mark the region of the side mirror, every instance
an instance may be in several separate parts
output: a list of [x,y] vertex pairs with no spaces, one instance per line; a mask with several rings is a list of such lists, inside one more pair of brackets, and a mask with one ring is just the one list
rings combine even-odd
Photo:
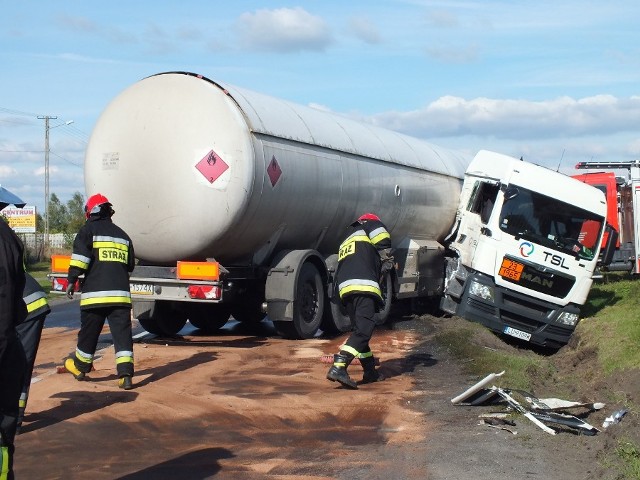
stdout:
[[508,187],[504,192],[504,197],[505,201],[511,200],[512,199],[519,195],[519,189],[516,187]]
[[600,264],[606,266],[611,264],[614,255],[619,234],[610,224],[607,224],[605,228],[605,235],[607,235],[606,243],[601,255],[601,259]]

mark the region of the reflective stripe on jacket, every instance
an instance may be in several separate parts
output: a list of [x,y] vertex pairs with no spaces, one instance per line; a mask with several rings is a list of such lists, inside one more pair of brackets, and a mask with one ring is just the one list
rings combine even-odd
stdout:
[[129,287],[129,274],[133,269],[135,261],[133,246],[130,238],[123,230],[112,222],[110,218],[91,216],[77,234],[74,242],[68,277],[68,282],[75,282],[80,275],[84,273],[85,277],[83,282],[80,303],[80,309],[97,308],[107,306],[131,306],[131,297]]
[[23,295],[23,299],[27,309],[28,314],[25,322],[43,314],[48,314],[51,310],[48,303],[46,294],[44,290],[36,280],[28,273],[26,273],[26,281]]
[[373,220],[363,222],[356,222],[348,227],[346,239],[341,243],[338,254],[339,260],[335,276],[340,298],[342,299],[351,294],[362,294],[374,296],[377,300],[382,301],[382,293],[379,285],[381,264],[379,251],[392,247],[390,235],[382,222]]

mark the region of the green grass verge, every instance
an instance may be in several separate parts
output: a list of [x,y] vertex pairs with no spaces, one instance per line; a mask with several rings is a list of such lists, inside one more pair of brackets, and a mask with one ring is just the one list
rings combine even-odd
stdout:
[[627,280],[625,276],[618,276],[606,283],[595,285],[590,294],[589,301],[584,310],[586,314],[594,315],[582,320],[578,327],[582,341],[585,345],[597,348],[599,361],[605,373],[609,374],[618,370],[639,369],[640,365],[640,326],[637,313],[640,302],[640,280]]
[[40,262],[28,265],[26,269],[38,282],[49,295],[51,288],[51,280],[47,276],[50,272],[51,265],[50,261],[48,262]]
[[509,388],[531,391],[533,378],[546,377],[554,374],[555,370],[552,364],[547,358],[532,352],[522,352],[518,355],[514,355],[508,350],[498,350],[481,345],[471,340],[478,335],[493,335],[480,325],[470,324],[468,328],[445,331],[437,335],[436,339],[440,344],[445,345],[448,349],[461,363],[467,373],[483,378],[489,373],[498,373],[505,371],[500,383],[511,386]]
[[628,440],[621,440],[616,447],[615,452],[619,459],[622,461],[623,465],[621,473],[625,479],[640,479],[640,448],[632,442]]

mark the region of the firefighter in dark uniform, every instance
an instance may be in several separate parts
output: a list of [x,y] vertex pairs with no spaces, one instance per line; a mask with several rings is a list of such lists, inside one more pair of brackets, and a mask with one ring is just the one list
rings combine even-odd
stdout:
[[356,389],[358,384],[347,374],[347,368],[355,357],[359,359],[364,371],[362,383],[372,383],[382,378],[375,368],[375,360],[369,344],[375,325],[375,313],[384,304],[380,284],[383,259],[387,266],[392,260],[388,255],[391,247],[391,237],[385,226],[376,214],[368,213],[358,218],[358,220],[349,226],[346,237],[339,247],[339,258],[335,279],[341,301],[345,306],[353,326],[353,332],[338,353],[334,355],[334,362],[327,374],[327,379],[338,382],[349,388]]
[[119,387],[127,390],[132,388],[132,379],[134,372],[134,363],[131,318],[131,299],[129,287],[129,274],[134,268],[134,249],[130,238],[123,230],[112,222],[111,218],[114,213],[111,203],[100,193],[89,198],[85,207],[86,222],[79,231],[74,241],[68,276],[67,297],[73,298],[76,282],[81,274],[85,275],[82,285],[80,305],[81,313],[81,323],[75,355],[65,360],[65,369],[74,375],[77,380],[83,380],[91,370],[99,336],[107,318],[113,340]]
[[30,274],[26,273],[26,282],[23,294],[23,298],[28,313],[26,319],[16,327],[17,332],[25,353],[27,362],[27,370],[23,387],[19,402],[19,409],[18,428],[20,428],[23,420],[29,393],[32,375],[36,357],[46,316],[51,310],[47,300],[47,294],[36,280]]
[[[21,241],[4,220],[0,219],[0,480],[14,479],[13,468],[14,440],[16,435],[19,409],[18,404],[26,370],[26,361],[24,351],[16,332],[16,326],[26,318],[27,312],[23,299],[23,291],[25,283],[24,256],[24,248]],[[14,204],[20,207],[24,206],[24,202],[0,186],[0,211],[10,204]]]

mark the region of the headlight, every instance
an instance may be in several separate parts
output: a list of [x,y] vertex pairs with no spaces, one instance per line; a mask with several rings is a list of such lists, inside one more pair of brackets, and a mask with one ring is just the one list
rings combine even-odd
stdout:
[[578,313],[562,312],[559,316],[557,320],[558,323],[564,324],[570,326],[574,326],[578,323],[579,317]]
[[469,288],[469,292],[470,294],[492,302],[494,301],[494,288],[488,285],[482,284],[476,281],[471,281]]

